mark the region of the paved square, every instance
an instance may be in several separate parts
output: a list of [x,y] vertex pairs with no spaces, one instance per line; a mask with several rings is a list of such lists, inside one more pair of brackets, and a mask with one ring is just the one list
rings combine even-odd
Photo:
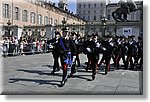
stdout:
[[91,78],[91,72],[86,72],[84,68],[84,64],[83,64],[86,60],[86,56],[82,54],[80,56],[81,62],[83,66],[79,68],[77,73],[75,74],[73,78],[69,78],[67,82],[64,87],[60,87],[60,83],[62,75],[62,71],[57,72],[56,75],[51,75],[53,60],[51,53],[46,54],[31,55],[25,56],[19,56],[13,57],[3,58],[3,90],[2,94],[31,94],[29,95],[36,94],[47,94],[54,95],[52,94],[65,95],[78,95],[82,94],[91,95],[117,95],[119,94],[124,95],[128,95],[132,94],[134,95],[138,95],[142,94],[142,83],[141,73],[143,72],[138,71],[120,70],[122,69],[109,72],[107,75],[102,75],[102,71],[99,70],[95,80],[93,81],[89,81]]

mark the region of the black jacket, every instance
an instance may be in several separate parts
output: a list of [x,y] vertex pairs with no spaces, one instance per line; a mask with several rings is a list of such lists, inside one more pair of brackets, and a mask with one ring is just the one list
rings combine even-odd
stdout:
[[[71,52],[72,55],[75,56],[77,53],[76,53],[76,47],[75,44],[72,39],[69,39],[67,40],[67,39],[61,38],[59,39],[59,43],[60,43],[60,54],[67,54],[67,52]],[[62,41],[63,45],[64,45],[65,49],[63,48],[63,46],[61,45],[61,41]],[[60,40],[62,40],[60,41]]]

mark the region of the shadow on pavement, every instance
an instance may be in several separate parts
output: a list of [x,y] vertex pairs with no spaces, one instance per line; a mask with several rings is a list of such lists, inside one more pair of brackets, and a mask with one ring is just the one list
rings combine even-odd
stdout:
[[52,65],[42,65],[42,67],[54,68],[53,67]]
[[34,82],[39,84],[40,85],[45,84],[58,85],[56,86],[61,87],[61,81],[53,80],[46,80],[32,79],[18,78],[11,78],[10,80],[9,78],[9,83],[15,83],[20,81],[29,82]]
[[91,75],[73,75],[72,79],[73,78],[77,78],[84,79],[88,81],[92,81],[92,79],[86,78],[83,76],[90,76],[91,78]]
[[15,71],[20,71],[29,73],[33,73],[41,75],[45,75],[50,76],[48,75],[56,76],[60,76],[61,77],[62,76],[61,73],[55,73],[55,75],[54,75],[50,73],[52,72],[48,73],[42,71],[36,70],[29,70],[19,69]]

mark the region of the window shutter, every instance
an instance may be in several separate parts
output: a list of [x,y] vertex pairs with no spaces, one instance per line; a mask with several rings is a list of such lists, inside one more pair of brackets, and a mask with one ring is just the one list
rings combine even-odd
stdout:
[[43,23],[42,14],[41,17],[41,26]]
[[3,5],[2,7],[3,13],[2,11],[3,14],[4,19],[5,17],[5,4],[1,4]]
[[13,17],[15,21],[16,19],[16,15],[15,8],[14,6],[13,13]]
[[24,10],[22,10],[22,21],[24,21]]
[[11,6],[9,4],[9,18],[11,18]]
[[21,13],[21,9],[19,9],[18,12],[18,20],[20,20]]
[[34,23],[37,23],[37,16],[34,12]]
[[32,23],[32,12],[30,12],[29,16],[30,14],[30,23]]
[[29,12],[27,10],[27,19],[26,17],[27,21],[26,22],[30,21],[29,20]]

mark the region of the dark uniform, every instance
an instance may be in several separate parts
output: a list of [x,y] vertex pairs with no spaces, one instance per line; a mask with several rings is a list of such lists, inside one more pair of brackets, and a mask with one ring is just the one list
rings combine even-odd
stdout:
[[59,60],[58,62],[60,55],[60,41],[59,43],[60,37],[59,39],[60,34],[61,33],[57,32],[56,31],[55,36],[59,36],[54,38],[51,40],[51,42],[53,46],[52,53],[54,59],[53,70],[51,73],[54,74],[55,72],[60,70],[59,65]]
[[105,60],[106,67],[105,68],[105,76],[108,72],[109,70],[110,72],[110,61],[112,57],[113,51],[114,53],[114,48],[113,44],[115,44],[111,41],[108,41],[110,38],[110,36],[108,36],[108,40],[106,41],[104,41],[102,42],[102,46],[104,50],[103,52],[103,56],[101,60],[101,62]]
[[77,50],[76,60],[77,62],[78,67],[80,67],[80,63],[79,54],[81,53],[81,49],[82,47],[80,46],[83,46],[82,39],[81,40],[80,35],[77,35],[77,38],[75,42]]
[[92,80],[96,79],[95,78],[96,72],[98,67],[99,55],[99,49],[100,45],[97,39],[98,35],[93,35],[93,40],[91,41],[90,42],[86,49],[87,49],[87,50],[91,56],[90,57],[91,62],[92,74]]
[[[136,46],[136,41],[135,40],[133,40],[134,36],[129,36],[129,39],[132,39],[128,42],[127,47],[128,47],[128,52],[127,52],[126,68],[128,68],[128,66],[130,62],[130,68],[132,70],[134,69],[134,61],[136,57],[136,54],[137,54],[137,46]],[[134,58],[132,59],[132,58]],[[133,59],[134,59],[134,60]]]
[[118,54],[116,60],[116,69],[119,69],[119,63],[121,58],[122,58],[124,65],[125,68],[126,66],[126,61],[125,57],[126,51],[126,42],[125,42],[123,37],[121,37],[119,42],[118,43]]
[[61,84],[64,85],[67,80],[66,76],[67,78],[67,67],[68,65],[65,61],[67,58],[68,60],[69,52],[71,52],[71,56],[75,56],[76,54],[76,48],[75,44],[72,39],[68,38],[70,39],[60,38],[61,42],[60,40],[60,56],[63,72],[62,80]]
[[87,72],[90,68],[91,70],[91,59],[92,55],[89,51],[88,52],[86,48],[89,46],[92,46],[90,45],[91,43],[91,37],[93,36],[89,35],[88,35],[86,40],[83,42],[84,50],[83,51],[85,55],[86,53],[88,61],[87,64],[86,70]]
[[[137,42],[137,56],[135,60],[135,64],[139,64],[139,68],[142,68],[142,65],[143,65],[143,40],[142,37],[138,37],[138,42]],[[138,61],[140,62],[138,63]],[[140,61],[139,60],[140,60]]]

